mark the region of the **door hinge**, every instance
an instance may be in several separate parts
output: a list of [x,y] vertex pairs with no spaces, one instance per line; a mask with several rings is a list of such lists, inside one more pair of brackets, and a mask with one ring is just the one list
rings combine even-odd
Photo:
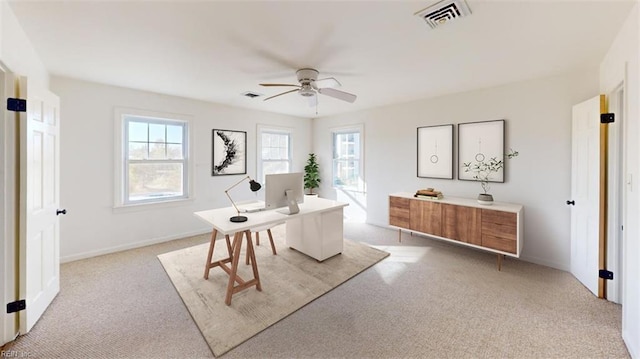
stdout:
[[7,304],[7,314],[17,312],[26,309],[26,301],[24,300],[19,300]]
[[600,120],[601,124],[612,123],[614,122],[615,117],[614,113],[603,113],[602,115],[601,113]]
[[7,98],[7,110],[17,112],[26,112],[27,105],[27,101],[23,99],[13,98]]
[[613,278],[613,272],[606,270],[599,270],[599,278],[602,278],[606,280],[612,280]]

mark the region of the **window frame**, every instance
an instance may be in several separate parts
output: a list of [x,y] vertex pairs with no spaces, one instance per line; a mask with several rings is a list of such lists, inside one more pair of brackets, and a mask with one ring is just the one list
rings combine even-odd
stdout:
[[288,137],[288,161],[289,172],[291,172],[293,165],[293,129],[288,127],[283,127],[264,125],[258,124],[256,134],[257,140],[256,153],[257,151],[256,171],[256,175],[258,182],[264,183],[265,176],[264,171],[264,162],[276,162],[263,159],[262,154],[262,146],[263,148],[262,137],[262,133],[279,134],[286,134]]
[[[339,189],[343,191],[358,192],[364,193],[366,191],[365,184],[364,149],[364,125],[362,124],[332,128],[331,131],[331,148],[332,152],[331,163],[331,184],[332,188]],[[338,160],[336,157],[336,135],[345,134],[349,133],[358,133],[360,138],[358,163],[359,179],[356,187],[343,185],[336,185],[336,163]]]
[[[117,135],[115,139],[114,192],[114,208],[130,208],[151,205],[158,205],[183,202],[194,198],[194,191],[193,180],[194,175],[193,150],[193,142],[192,117],[188,115],[127,108],[115,108],[115,131]],[[129,183],[128,168],[131,161],[128,157],[129,136],[128,125],[132,118],[141,119],[150,124],[179,124],[183,126],[182,141],[183,160],[172,159],[140,160],[133,160],[138,163],[183,163],[182,178],[183,194],[179,196],[160,197],[133,201],[129,200],[128,189]]]

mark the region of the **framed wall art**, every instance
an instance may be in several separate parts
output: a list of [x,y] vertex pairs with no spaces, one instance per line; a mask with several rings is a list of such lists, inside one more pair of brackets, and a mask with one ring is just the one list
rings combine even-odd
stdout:
[[[492,120],[494,121],[475,122],[458,124],[458,179],[463,180],[474,180],[474,171],[465,171],[465,164],[470,164],[472,168],[477,165],[481,166],[489,163],[494,159],[498,161],[504,161],[505,125],[505,120]],[[497,172],[492,173],[489,182],[504,182],[504,167]]]
[[453,179],[453,134],[454,124],[445,125],[417,127],[417,176],[427,178]]
[[244,131],[240,131],[213,129],[212,132],[212,176],[225,175],[247,174],[246,168],[247,166],[246,160],[247,148],[247,133]]

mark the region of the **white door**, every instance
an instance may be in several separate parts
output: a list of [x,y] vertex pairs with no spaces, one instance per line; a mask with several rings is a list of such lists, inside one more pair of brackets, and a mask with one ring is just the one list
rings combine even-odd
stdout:
[[[16,196],[17,180],[15,159],[17,155],[15,138],[17,131],[17,113],[6,110],[0,113],[0,165],[0,297],[2,301],[2,309],[5,305],[18,299],[15,281],[16,267],[16,241],[17,235],[16,218],[17,200]],[[17,313],[8,314],[5,309],[0,311],[0,346],[14,339],[17,333],[16,320]],[[6,99],[10,97],[16,97],[15,84],[15,78],[12,73],[3,68],[0,63],[0,98]]]
[[573,107],[572,115],[572,192],[571,231],[571,271],[573,275],[597,296],[598,292],[599,246],[599,227],[600,213],[599,209],[600,193],[600,95]]
[[26,310],[20,311],[20,331],[23,335],[30,330],[52,301],[59,291],[59,221],[57,213],[59,206],[59,140],[60,126],[58,97],[46,90],[29,84],[26,78],[21,78],[19,87],[20,97],[27,100],[27,112],[21,114],[20,125],[20,205],[19,284],[20,298],[26,300]]
[[622,294],[623,272],[622,268],[623,242],[624,235],[623,229],[625,214],[625,199],[624,192],[625,188],[624,177],[625,172],[623,158],[625,146],[624,126],[625,128],[624,95],[623,85],[608,95],[609,105],[607,112],[615,113],[615,121],[609,124],[608,173],[608,195],[609,201],[607,209],[607,254],[606,268],[614,273],[613,279],[606,282],[606,299],[622,305]]

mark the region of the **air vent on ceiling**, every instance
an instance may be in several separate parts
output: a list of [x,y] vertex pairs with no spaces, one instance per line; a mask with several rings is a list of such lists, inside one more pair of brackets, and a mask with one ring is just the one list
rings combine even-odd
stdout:
[[433,29],[443,25],[451,21],[470,14],[472,14],[465,0],[442,0],[426,8],[415,13],[415,14],[423,19]]
[[251,98],[255,98],[263,95],[261,94],[249,91],[242,93],[242,95]]

